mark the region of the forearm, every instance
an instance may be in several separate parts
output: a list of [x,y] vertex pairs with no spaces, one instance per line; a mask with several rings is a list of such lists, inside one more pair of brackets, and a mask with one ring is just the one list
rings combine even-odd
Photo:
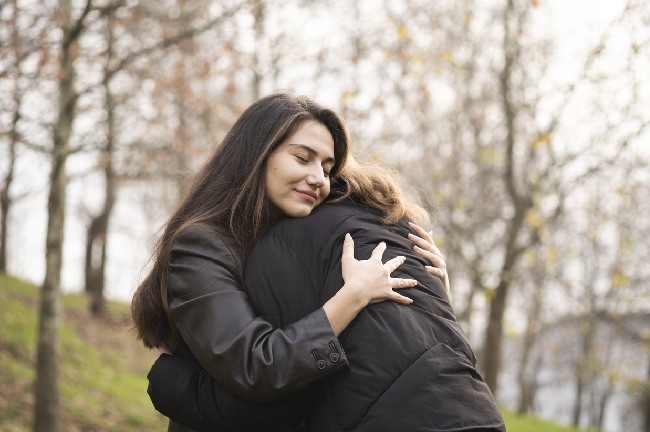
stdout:
[[[282,329],[274,329],[266,322],[260,319],[255,319],[246,325],[233,326],[234,330],[229,331],[210,322],[208,312],[197,315],[206,318],[194,321],[191,330],[184,326],[179,329],[192,352],[209,373],[229,389],[248,399],[263,402],[277,398],[303,387],[309,383],[348,367],[347,359],[336,337],[333,333],[324,311],[318,310],[301,320]],[[235,314],[242,311],[234,307],[228,315],[231,322],[236,319]],[[338,354],[333,361],[332,353]]]

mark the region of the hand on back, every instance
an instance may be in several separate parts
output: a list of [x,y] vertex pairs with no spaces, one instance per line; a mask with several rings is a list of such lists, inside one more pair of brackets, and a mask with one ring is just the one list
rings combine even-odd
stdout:
[[354,290],[359,299],[363,304],[367,304],[390,300],[403,304],[411,304],[412,300],[394,291],[394,289],[414,287],[418,282],[412,279],[393,278],[389,275],[406,260],[403,256],[396,257],[383,264],[381,259],[387,246],[383,241],[374,249],[369,260],[357,260],[354,256],[354,243],[350,235],[347,233],[343,246],[342,265],[343,278],[345,282],[344,289]]
[[415,244],[414,251],[431,263],[431,266],[425,266],[425,268],[430,274],[439,278],[442,282],[448,295],[450,292],[450,285],[449,278],[444,257],[439,249],[434,243],[431,232],[427,232],[415,223],[409,222],[410,227],[419,235],[409,234],[408,238]]

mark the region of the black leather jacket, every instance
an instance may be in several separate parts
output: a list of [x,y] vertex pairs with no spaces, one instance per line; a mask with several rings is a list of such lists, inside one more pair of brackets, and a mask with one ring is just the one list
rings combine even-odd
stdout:
[[[179,347],[174,353],[183,356],[194,356],[216,381],[238,395],[252,401],[263,402],[274,400],[299,389],[312,382],[348,367],[347,358],[331,328],[322,308],[315,308],[305,317],[281,328],[275,328],[252,310],[246,293],[242,289],[242,259],[228,241],[206,225],[194,225],[183,231],[174,242],[169,269],[168,290],[170,308],[176,325],[186,346]],[[335,363],[328,360],[333,351],[338,355]],[[172,423],[169,430],[185,430]]]

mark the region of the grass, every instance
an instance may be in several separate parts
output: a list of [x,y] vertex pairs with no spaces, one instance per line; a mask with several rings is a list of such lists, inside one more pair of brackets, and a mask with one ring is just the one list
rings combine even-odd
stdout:
[[[126,329],[126,318],[128,314],[128,303],[110,302],[104,318],[94,320],[87,310],[87,299],[82,295],[64,295],[64,312],[60,330],[60,365],[61,431],[166,431],[166,420],[154,410],[146,392],[147,385],[146,374],[156,355],[142,347]],[[39,298],[38,288],[15,278],[0,273],[0,429],[4,432],[26,431],[31,429],[33,410],[33,392]],[[504,412],[508,432],[587,432],[562,426],[530,416],[519,416]]]
[[503,412],[504,420],[505,420],[508,432],[589,432],[591,430],[574,428],[565,426],[552,422],[540,419],[531,415],[519,416],[513,413],[507,412]]
[[[62,320],[59,334],[60,348],[59,378],[61,409],[61,431],[166,431],[166,420],[154,410],[146,392],[147,385],[146,372],[157,354],[144,349],[126,329],[128,304],[109,301],[105,316],[100,319],[93,319],[87,310],[87,301],[84,295],[64,295]],[[38,287],[0,273],[0,430],[10,432],[31,430],[34,398],[33,393],[39,296]]]

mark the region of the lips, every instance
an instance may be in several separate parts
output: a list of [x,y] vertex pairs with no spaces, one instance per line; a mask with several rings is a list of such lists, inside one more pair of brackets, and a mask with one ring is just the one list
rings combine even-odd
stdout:
[[309,190],[296,190],[303,198],[311,202],[316,202],[318,195],[316,192]]

